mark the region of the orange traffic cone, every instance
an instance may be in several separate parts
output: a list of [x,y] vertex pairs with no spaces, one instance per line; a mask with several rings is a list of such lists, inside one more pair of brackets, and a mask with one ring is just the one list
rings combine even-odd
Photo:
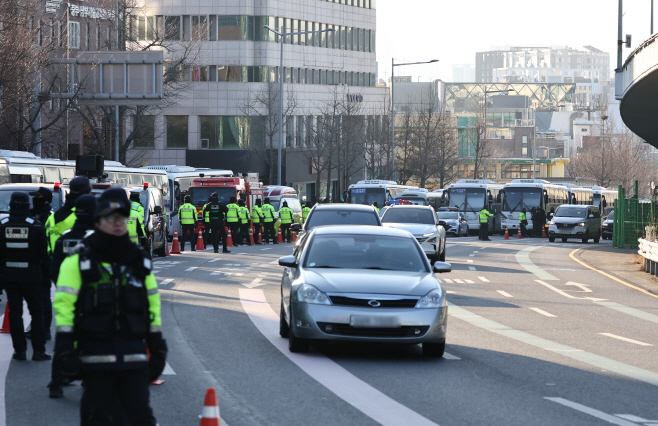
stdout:
[[232,247],[234,246],[232,240],[231,229],[230,227],[226,227],[227,231],[226,236],[227,234],[227,247]]
[[196,250],[205,250],[205,249],[203,241],[203,232],[200,228],[197,241]]
[[291,231],[291,239],[292,243],[295,243],[296,241],[296,234],[295,230],[291,228],[290,233]]
[[261,225],[260,232],[258,234],[258,239],[259,243],[263,244],[262,238],[262,234],[264,231],[264,225]]
[[201,415],[200,426],[220,426],[220,415],[217,397],[216,393],[214,388],[209,388],[207,391],[204,402],[204,406]]
[[278,243],[282,243],[283,242],[282,237],[281,231],[281,227],[279,226],[278,230],[277,241]]
[[504,238],[505,240],[509,240],[509,234],[508,229],[506,226]]
[[250,244],[252,245],[256,244],[254,243],[253,230],[251,226],[250,226],[249,230],[249,234]]
[[518,229],[517,238],[518,239],[522,239],[521,226],[521,224]]
[[168,240],[165,239],[166,247],[166,256],[171,256],[170,250],[169,248],[169,244]]
[[546,227],[544,227],[546,226],[542,227],[542,238],[546,238],[547,236],[546,231]]
[[174,235],[172,243],[172,248],[170,252],[170,254],[181,254],[179,243],[178,235],[177,233],[177,229],[175,229]]
[[9,307],[7,303],[4,318],[2,325],[2,328],[0,328],[0,334],[9,334],[10,332],[9,317]]

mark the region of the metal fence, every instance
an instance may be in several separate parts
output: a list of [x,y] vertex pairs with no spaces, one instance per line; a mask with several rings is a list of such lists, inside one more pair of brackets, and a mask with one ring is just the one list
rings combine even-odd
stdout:
[[[633,247],[638,247],[638,239],[647,237],[647,228],[654,229],[656,224],[657,212],[657,201],[641,199],[637,197],[637,183],[634,197],[626,198],[624,190],[620,185],[618,189],[618,198],[615,202],[614,209],[613,236],[613,246],[618,248]],[[654,234],[654,232],[649,232],[649,234]]]

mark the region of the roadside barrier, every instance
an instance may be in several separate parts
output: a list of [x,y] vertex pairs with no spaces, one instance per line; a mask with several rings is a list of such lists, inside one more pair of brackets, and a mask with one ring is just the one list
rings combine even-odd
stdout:
[[200,426],[220,426],[220,412],[217,398],[216,393],[214,388],[209,388],[206,393],[204,401],[204,405],[201,416],[200,422]]
[[178,235],[177,233],[177,229],[175,229],[172,244],[172,248],[170,252],[170,254],[181,254],[179,243]]

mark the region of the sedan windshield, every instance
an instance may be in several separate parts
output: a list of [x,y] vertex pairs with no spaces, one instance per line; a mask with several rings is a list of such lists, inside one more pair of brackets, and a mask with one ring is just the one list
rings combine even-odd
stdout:
[[414,208],[394,207],[387,210],[387,211],[382,218],[382,222],[387,223],[402,223],[425,224],[435,225],[434,215],[432,211],[428,209]]
[[450,220],[459,220],[459,215],[458,213],[448,212],[441,212],[437,213],[439,219]]
[[314,211],[309,217],[305,227],[307,231],[315,227],[329,225],[363,225],[380,226],[375,212],[367,211],[352,211],[347,209],[341,210],[318,210],[320,209]]
[[228,206],[231,197],[236,197],[236,189],[232,187],[194,187],[189,190],[189,194],[193,201],[190,203],[197,207],[202,207],[208,202],[212,193],[218,193],[219,202],[222,202]]
[[399,198],[395,198],[398,200],[404,200],[408,201],[413,204],[418,205],[426,205],[426,200],[422,198],[416,197],[401,197]]
[[557,217],[563,217],[582,218],[586,218],[587,214],[587,209],[580,208],[574,207],[559,207],[555,215]]
[[[8,213],[10,208],[10,200],[14,190],[0,190],[0,213]],[[53,199],[51,203],[51,210],[56,211],[61,204],[60,198],[61,196],[61,192],[53,192]],[[30,208],[33,208],[32,202],[34,197],[30,194]],[[23,191],[28,193],[32,191],[30,191]]]
[[429,272],[425,260],[425,256],[420,250],[412,237],[397,237],[373,235],[316,235],[310,243],[304,263],[304,268],[333,268],[356,269],[389,270],[417,272]]

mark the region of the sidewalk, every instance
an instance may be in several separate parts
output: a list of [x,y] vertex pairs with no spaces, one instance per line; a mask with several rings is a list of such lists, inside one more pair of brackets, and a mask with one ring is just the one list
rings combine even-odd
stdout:
[[620,249],[605,245],[593,245],[590,247],[584,247],[575,253],[574,257],[592,267],[596,269],[600,270],[628,283],[636,286],[652,293],[658,295],[658,278],[648,273],[643,270],[642,264],[632,263],[633,258],[641,259],[637,253],[637,249]]

